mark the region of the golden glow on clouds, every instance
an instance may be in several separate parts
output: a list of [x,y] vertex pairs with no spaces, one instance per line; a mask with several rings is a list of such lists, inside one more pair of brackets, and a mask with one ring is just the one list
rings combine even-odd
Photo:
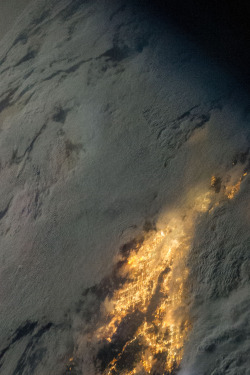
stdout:
[[[126,344],[123,350],[137,340],[143,348],[138,357],[138,361],[131,371],[120,372],[129,375],[140,373],[150,373],[154,369],[162,372],[171,371],[178,366],[182,358],[184,342],[191,325],[189,320],[187,308],[185,285],[188,275],[188,270],[186,266],[186,260],[193,232],[193,226],[195,219],[199,213],[207,211],[210,205],[212,193],[208,192],[195,199],[193,203],[193,208],[184,219],[177,216],[171,220],[164,230],[150,232],[146,237],[143,243],[132,251],[120,272],[126,276],[126,281],[121,288],[116,290],[111,300],[106,299],[104,305],[108,323],[100,327],[96,332],[97,339],[112,342],[112,338],[116,333],[121,322],[127,315],[137,311],[141,312],[144,317],[135,334]],[[116,364],[122,355],[122,351],[110,363],[104,374],[111,374],[116,373]]]
[[[239,190],[242,179],[246,176],[246,172],[234,185],[223,186],[221,193],[216,195],[212,188],[216,186],[216,176],[211,178],[211,189],[188,201],[188,208],[183,212],[174,214],[166,227],[158,231],[152,230],[146,234],[143,242],[138,242],[126,256],[122,256],[122,265],[119,270],[119,275],[123,277],[125,281],[118,286],[110,299],[106,298],[102,306],[103,316],[102,322],[95,331],[91,340],[109,345],[122,333],[118,330],[126,319],[136,320],[134,313],[139,314],[140,318],[133,333],[132,338],[128,335],[121,349],[110,361],[101,373],[107,375],[124,374],[128,375],[137,374],[169,373],[179,366],[183,355],[183,347],[191,327],[188,308],[188,294],[186,288],[186,282],[188,277],[187,258],[193,235],[195,222],[201,213],[210,212],[224,199],[232,199]],[[136,352],[132,365],[121,369],[119,363],[124,354],[135,343],[140,348]],[[129,330],[129,320],[123,329]]]
[[236,194],[237,194],[240,189],[240,186],[242,181],[245,176],[246,178],[247,172],[245,172],[234,185],[232,185],[226,186],[226,190],[225,193],[228,199],[233,199]]

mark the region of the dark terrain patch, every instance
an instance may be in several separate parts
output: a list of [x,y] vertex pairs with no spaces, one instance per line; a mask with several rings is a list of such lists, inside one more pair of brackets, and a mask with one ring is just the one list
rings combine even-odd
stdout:
[[6,61],[7,55],[5,55],[5,57],[0,60],[0,66]]
[[35,322],[27,321],[24,325],[20,326],[14,333],[11,340],[10,344],[6,347],[0,352],[0,360],[4,355],[10,348],[13,345],[20,340],[28,335],[32,334],[38,323],[39,322]]
[[34,71],[34,69],[32,69],[26,74],[25,74],[23,78],[24,78],[24,80],[31,76],[31,75]]
[[50,74],[50,75],[43,79],[43,81],[47,81],[50,80],[56,76],[60,74],[66,73],[67,74],[73,73],[77,71],[83,64],[91,61],[93,59],[91,58],[88,59],[79,61],[79,62],[64,70],[62,69],[60,69]]
[[126,4],[121,5],[116,11],[115,11],[110,15],[109,19],[111,22],[113,18],[118,14],[126,9]]
[[249,147],[246,151],[237,153],[234,157],[232,161],[232,165],[234,166],[239,163],[241,164],[245,164],[248,158],[250,150],[250,149]]
[[38,322],[36,320],[35,322],[27,321],[24,325],[19,327],[15,332],[12,339],[11,344],[11,345],[13,344],[24,337],[32,333],[37,326],[38,324]]
[[37,349],[37,345],[42,336],[46,333],[52,328],[53,324],[50,322],[40,328],[32,337],[26,347],[24,351],[17,364],[16,368],[13,373],[12,375],[23,375],[24,371],[28,370],[30,374],[33,374],[36,368],[41,361],[44,357],[46,353],[46,349],[42,347],[38,348]]
[[221,189],[221,187],[222,181],[220,177],[214,177],[214,178],[211,183],[211,187],[214,191],[215,193],[219,193]]
[[27,43],[28,37],[28,36],[27,32],[24,31],[20,33],[14,41],[12,45],[12,47],[13,47],[19,43],[22,43],[23,45]]
[[135,311],[124,318],[120,324],[116,332],[112,338],[112,342],[107,344],[105,343],[102,348],[98,352],[95,361],[97,367],[103,372],[108,367],[110,363],[114,358],[119,357],[117,364],[119,368],[127,369],[134,364],[131,357],[131,362],[126,361],[127,355],[129,352],[133,355],[134,359],[139,350],[140,352],[140,346],[138,341],[137,346],[133,348],[133,344],[129,351],[130,343],[127,348],[126,347],[127,351],[123,352],[123,347],[124,349],[126,343],[130,341],[134,336],[138,328],[142,323],[144,319],[144,314],[139,311]]
[[81,7],[81,6],[87,2],[87,0],[72,0],[70,4],[65,7],[61,12],[60,14],[63,20],[65,21],[74,15]]
[[5,98],[0,101],[0,113],[5,109],[12,104],[11,102],[11,98],[12,100],[14,93],[18,90],[16,89],[18,88],[14,89],[8,92],[8,94]]
[[136,52],[141,53],[143,52],[144,48],[148,46],[149,44],[149,38],[145,36],[140,36],[142,37],[137,37],[135,40],[135,48]]
[[0,220],[6,215],[9,209],[11,201],[13,200],[11,199],[5,208],[1,211],[0,212]]
[[192,112],[192,110],[193,110],[199,106],[196,106],[198,105],[194,106],[187,111],[183,113],[183,114],[178,117],[177,117],[176,121],[178,121],[182,120],[191,116]]
[[144,348],[142,343],[141,343],[139,339],[136,339],[136,340],[132,342],[128,345],[125,347],[116,363],[116,369],[118,370],[114,372],[114,374],[118,374],[122,371],[126,370],[128,371],[132,371],[137,362],[140,360],[140,354]]
[[113,62],[119,62],[128,57],[129,53],[129,49],[126,45],[122,48],[117,46],[112,46],[114,47],[110,49],[103,53],[100,57],[104,57]]
[[76,144],[67,139],[65,142],[66,157],[70,157],[70,154],[71,156],[72,152],[75,152],[77,154],[81,151],[83,147],[81,143],[78,143]]
[[[32,85],[27,85],[21,92],[18,97],[18,100],[28,92],[36,85],[34,84],[30,84]],[[29,75],[33,73],[31,71],[31,73]]]
[[52,117],[53,121],[63,123],[61,124],[65,123],[66,118],[69,111],[69,109],[64,109],[60,106],[56,108],[55,111],[54,115]]
[[162,282],[164,281],[164,275],[165,275],[170,272],[170,268],[168,267],[163,271],[161,272],[159,276],[154,294],[153,294],[147,309],[146,316],[146,320],[150,322],[154,319],[154,313],[159,305],[160,301],[163,297],[167,298],[167,296],[164,296],[161,291]]
[[37,50],[29,50],[26,55],[21,58],[15,65],[15,67],[16,67],[24,63],[25,62],[26,62],[35,58],[38,52]]
[[34,19],[32,23],[37,26],[38,25],[42,23],[45,19],[49,17],[50,13],[50,9],[49,11],[48,9],[44,11],[38,18]]
[[143,231],[145,231],[147,233],[152,231],[156,231],[156,227],[155,223],[154,223],[150,221],[146,220],[143,226]]
[[13,152],[12,157],[10,161],[10,164],[18,164],[22,161],[25,156],[30,154],[33,149],[34,144],[46,128],[47,127],[47,123],[48,122],[44,123],[40,129],[34,136],[29,145],[26,149],[22,155],[18,156],[17,154],[18,150],[16,148]]

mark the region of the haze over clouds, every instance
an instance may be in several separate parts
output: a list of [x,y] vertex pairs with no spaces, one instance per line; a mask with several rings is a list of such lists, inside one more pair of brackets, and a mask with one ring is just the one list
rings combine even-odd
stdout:
[[2,38],[11,28],[15,22],[16,18],[23,12],[31,0],[10,0],[8,1],[3,1],[1,2],[0,23],[0,38]]
[[[120,323],[122,340],[112,337],[109,347],[105,329],[102,341],[96,339],[95,330],[108,322],[106,312],[112,313],[121,300],[122,284],[115,284],[117,274],[132,281],[131,259],[144,241],[162,232],[176,253],[167,261],[185,285],[178,312],[173,309],[173,319],[186,317],[189,326],[178,374],[183,375],[241,375],[249,374],[249,306],[249,261],[249,169],[250,165],[249,102],[241,87],[192,42],[169,22],[157,19],[136,2],[101,0],[84,1],[76,0],[33,0],[11,28],[4,24],[0,30],[0,164],[0,361],[1,375],[52,375],[108,373],[110,364],[115,357],[120,367],[116,373],[130,374],[129,360],[119,362],[124,347],[131,339],[126,336],[141,326],[144,318],[153,321],[152,316],[134,315],[129,324],[123,316]],[[144,349],[136,347],[133,353],[135,374],[147,374],[137,362]],[[185,279],[176,265],[179,254],[185,259]],[[153,298],[161,296],[150,295],[146,312],[155,308]],[[185,253],[181,245],[184,237],[188,239]],[[139,249],[140,259],[146,259],[145,254]],[[167,270],[159,268],[161,277]],[[156,248],[164,259],[164,251]]]

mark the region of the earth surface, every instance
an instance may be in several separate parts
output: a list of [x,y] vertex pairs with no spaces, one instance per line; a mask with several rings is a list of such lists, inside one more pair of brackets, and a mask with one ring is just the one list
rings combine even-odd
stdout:
[[[104,337],[100,343],[94,336],[95,328],[107,324],[104,311],[111,312],[121,301],[119,291],[123,289],[114,275],[120,263],[132,264],[131,256],[136,256],[138,247],[161,232],[172,233],[171,241],[179,242],[169,264],[174,269],[173,283],[181,279],[186,286],[180,301],[171,304],[173,325],[184,316],[190,327],[181,345],[181,356],[169,373],[165,368],[155,367],[154,374],[206,375],[250,375],[250,230],[249,176],[250,162],[249,100],[241,85],[172,23],[157,18],[138,2],[103,0],[35,0],[21,5],[0,31],[0,338],[0,375],[26,375],[107,374],[114,358],[118,363],[111,374],[146,374],[150,371],[137,364],[138,355],[148,355],[142,347],[132,348],[124,358],[121,353],[130,345],[142,319],[151,320],[156,307],[152,298],[145,317],[136,310],[121,318],[118,338],[113,334],[110,347]],[[123,276],[122,283],[128,284],[143,262]],[[168,299],[176,284],[169,284]],[[145,272],[149,274],[154,267],[150,262]],[[170,270],[166,266],[161,272],[162,277]],[[164,299],[159,291],[157,302]]]

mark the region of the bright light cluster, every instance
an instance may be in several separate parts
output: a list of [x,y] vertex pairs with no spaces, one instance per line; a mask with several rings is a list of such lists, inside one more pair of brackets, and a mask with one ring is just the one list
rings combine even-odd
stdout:
[[116,365],[123,353],[133,342],[138,341],[142,349],[137,356],[138,360],[131,371],[120,372],[129,375],[140,373],[149,374],[154,371],[158,373],[170,372],[179,365],[182,357],[184,342],[191,325],[188,316],[185,285],[188,275],[188,270],[186,266],[186,260],[193,231],[193,225],[198,213],[206,211],[210,207],[212,193],[210,192],[197,198],[194,203],[192,211],[184,218],[173,218],[164,230],[150,232],[146,237],[143,243],[131,251],[127,261],[119,272],[126,277],[126,281],[120,288],[115,291],[111,300],[106,300],[104,304],[109,323],[102,326],[96,331],[97,339],[111,342],[120,324],[125,317],[136,311],[143,313],[143,319],[134,336],[127,342],[122,351],[110,363],[104,374],[116,374]]
[[[112,359],[102,373],[106,375],[122,374],[126,375],[139,374],[169,374],[178,368],[183,355],[184,344],[191,326],[188,308],[188,293],[186,289],[186,282],[188,277],[187,258],[194,231],[194,226],[198,216],[205,212],[210,212],[224,200],[232,199],[238,191],[245,173],[234,185],[225,187],[219,194],[215,194],[212,188],[189,201],[185,212],[175,214],[166,227],[158,231],[152,230],[146,234],[143,242],[138,242],[131,250],[127,256],[122,258],[122,266],[119,270],[119,274],[125,281],[115,289],[111,299],[106,298],[102,306],[104,317],[103,321],[96,330],[94,334],[95,342],[111,344],[120,333],[120,329],[122,322],[130,317],[134,319],[135,313],[139,314],[140,318],[136,324],[136,329],[131,338],[128,334],[122,349]],[[132,365],[122,369],[118,365],[123,355],[135,342],[137,348]],[[213,175],[211,182],[211,188],[215,185],[216,179]]]

